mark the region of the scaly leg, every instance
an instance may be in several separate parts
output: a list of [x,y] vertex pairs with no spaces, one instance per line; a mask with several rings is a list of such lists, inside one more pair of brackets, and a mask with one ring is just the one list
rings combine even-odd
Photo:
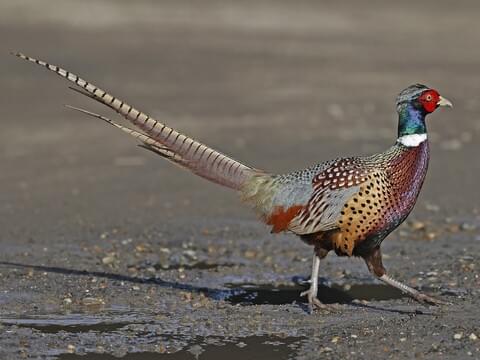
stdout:
[[317,297],[318,289],[318,277],[320,262],[320,257],[314,252],[312,264],[312,267],[310,281],[310,288],[299,295],[302,296],[307,296],[310,310],[311,314],[315,309],[320,309],[331,310],[331,308],[325,304],[321,303]]
[[448,303],[433,298],[401,282],[394,279],[387,275],[382,263],[382,259],[381,252],[379,247],[376,247],[372,253],[364,257],[364,259],[371,273],[383,282],[398,289],[407,294],[417,301],[424,304],[439,305]]
[[378,279],[389,285],[394,287],[411,296],[412,298],[421,303],[435,305],[444,305],[448,303],[436,299],[429,296],[403,283],[392,278],[386,274],[381,275]]

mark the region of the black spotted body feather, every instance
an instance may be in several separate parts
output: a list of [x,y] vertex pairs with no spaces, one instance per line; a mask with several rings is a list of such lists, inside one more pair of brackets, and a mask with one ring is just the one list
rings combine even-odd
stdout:
[[[377,245],[408,216],[414,205],[427,171],[429,155],[428,142],[424,141],[419,147],[411,148],[397,143],[384,153],[365,157],[342,158],[322,163],[305,170],[277,176],[262,175],[263,182],[269,185],[256,187],[248,183],[243,187],[246,198],[256,204],[257,209],[277,231],[288,230],[300,235],[305,235],[327,233],[336,235],[333,248],[342,254],[351,255],[358,251],[364,251]],[[282,223],[275,228],[275,218]],[[252,178],[253,185],[258,180]],[[268,220],[273,214],[273,220]]]

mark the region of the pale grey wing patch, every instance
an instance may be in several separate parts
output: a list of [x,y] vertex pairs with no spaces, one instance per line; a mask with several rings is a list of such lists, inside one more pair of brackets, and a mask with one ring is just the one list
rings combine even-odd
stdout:
[[255,176],[242,188],[242,198],[246,201],[251,202],[260,214],[268,216],[278,209],[286,210],[295,206],[302,206],[301,210],[290,222],[288,230],[298,234],[306,234],[321,231],[331,230],[336,227],[344,205],[360,188],[359,183],[364,180],[362,174],[369,170],[363,169],[363,165],[361,158],[340,158],[317,164],[306,169],[281,175]]
[[333,160],[328,162],[317,164],[306,169],[279,175],[261,174],[253,176],[249,181],[245,183],[241,190],[241,196],[243,200],[253,205],[257,212],[263,216],[269,216],[278,208],[288,209],[293,206],[306,206],[315,192],[312,185],[315,175],[329,167]]
[[242,200],[251,204],[256,210],[258,214],[264,217],[268,217],[277,209],[282,208],[285,210],[293,206],[306,205],[312,195],[313,191],[311,184],[303,183],[290,183],[279,181],[282,176],[265,174],[263,175],[257,175],[251,178],[241,189],[241,196]]
[[322,163],[317,164],[306,169],[282,175],[277,175],[270,178],[269,182],[271,189],[268,193],[268,197],[262,195],[262,207],[263,213],[270,213],[276,208],[288,209],[293,206],[300,205],[304,207],[290,223],[288,229],[298,234],[307,234],[312,232],[329,230],[335,227],[342,207],[353,194],[360,188],[354,184],[345,184],[346,188],[338,189],[337,184],[337,176],[343,176],[343,172],[346,167],[354,167],[357,163],[357,159],[339,158]]
[[273,194],[271,199],[273,207],[282,207],[286,209],[293,206],[302,205],[306,205],[313,194],[313,190],[311,184],[303,183],[287,183],[278,185],[278,190]]
[[289,230],[297,234],[302,235],[331,230],[337,227],[337,222],[344,206],[353,195],[359,191],[360,186],[352,186],[352,187],[335,190],[329,188],[325,188],[316,192],[307,205],[290,223]]
[[272,180],[276,187],[275,191],[270,198],[271,203],[270,208],[278,207],[282,207],[286,209],[292,206],[307,205],[314,194],[314,188],[312,185],[314,178],[319,172],[322,172],[329,167],[334,160],[318,164],[317,164],[306,169],[289,173],[287,174],[273,176]]
[[341,214],[342,208],[352,196],[360,190],[360,184],[365,181],[366,176],[371,169],[366,164],[364,158],[356,157],[341,158],[325,163],[321,166],[321,170],[316,172],[312,179],[311,185],[313,189],[313,194],[308,203],[294,219],[293,218],[288,229],[298,234],[308,234],[323,231],[331,230],[338,227],[337,222]]

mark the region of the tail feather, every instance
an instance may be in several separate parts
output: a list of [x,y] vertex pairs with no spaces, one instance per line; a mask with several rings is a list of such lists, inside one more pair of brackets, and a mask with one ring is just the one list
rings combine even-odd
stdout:
[[119,124],[110,119],[106,117],[87,110],[69,105],[65,105],[67,108],[75,110],[92,117],[98,118],[115,127],[132,136],[141,142],[139,146],[145,149],[153,152],[159,155],[177,165],[179,165],[184,168],[189,168],[187,161],[177,154],[173,152],[168,148],[149,136],[137,131]]
[[[109,107],[123,116],[133,124],[146,133],[144,134],[117,124],[96,114],[90,115],[98,117],[145,142],[146,147],[179,164],[198,175],[216,183],[238,190],[242,188],[243,184],[254,174],[262,172],[243,164],[222,153],[215,150],[161,123],[144,113],[134,108],[130,105],[120,100],[93,84],[68,71],[57,66],[16,52],[15,56],[42,66],[75,84],[78,88],[73,89]],[[88,114],[90,112],[82,111]]]

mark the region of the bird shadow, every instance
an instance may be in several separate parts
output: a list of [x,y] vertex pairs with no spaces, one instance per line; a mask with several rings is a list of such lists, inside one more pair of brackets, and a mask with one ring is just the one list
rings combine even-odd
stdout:
[[[137,284],[149,284],[164,288],[202,294],[214,300],[223,300],[233,304],[250,305],[270,304],[275,305],[296,303],[305,313],[310,313],[310,309],[307,303],[301,302],[299,293],[305,288],[297,286],[285,289],[280,289],[273,286],[252,287],[244,288],[241,284],[231,285],[226,285],[230,288],[223,289],[199,286],[173,281],[164,280],[158,277],[149,277],[145,278],[101,271],[80,270],[54,266],[24,264],[15,262],[0,261],[0,266],[23,269],[31,269],[46,272],[66,275],[96,277],[115,281],[132,283]],[[435,315],[432,313],[417,309],[398,309],[386,308],[381,306],[357,302],[354,297],[342,290],[328,286],[319,285],[319,297],[321,301],[331,304],[336,304],[331,308],[340,310],[345,305],[369,310],[412,315]],[[299,277],[293,277],[294,281]]]
[[347,305],[360,308],[377,311],[394,313],[398,314],[407,315],[418,315],[433,316],[438,314],[433,311],[418,309],[420,308],[408,309],[404,309],[386,308],[381,306],[361,303],[357,302],[353,302]]
[[155,285],[160,287],[197,293],[202,293],[216,300],[221,300],[231,295],[232,291],[231,289],[226,289],[228,290],[196,286],[188,284],[164,280],[158,277],[151,277],[145,278],[114,273],[99,271],[82,270],[51,266],[25,264],[13,262],[0,261],[0,266],[19,268],[26,268],[51,273],[61,274],[65,275],[84,276],[100,278],[137,284],[148,284]]

